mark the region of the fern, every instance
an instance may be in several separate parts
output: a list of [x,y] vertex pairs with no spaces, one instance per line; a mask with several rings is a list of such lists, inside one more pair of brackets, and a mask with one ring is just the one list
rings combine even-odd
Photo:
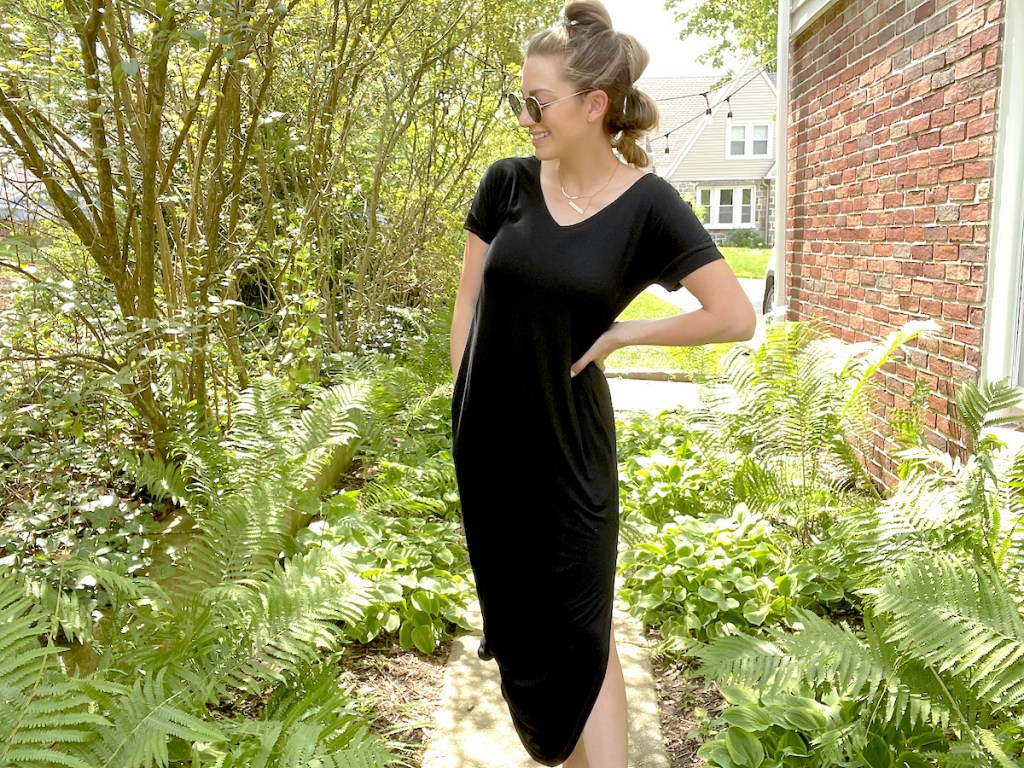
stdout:
[[1024,389],[1012,386],[1007,379],[997,381],[982,381],[979,385],[971,384],[961,387],[956,394],[955,403],[970,436],[973,445],[977,445],[985,431],[997,426],[1019,422],[1024,417],[1011,414],[998,415],[999,412],[1017,405],[1024,401]]
[[71,768],[93,768],[88,764],[54,745],[84,743],[91,739],[93,729],[106,725],[106,719],[89,709],[90,699],[74,681],[65,678],[58,662],[58,650],[48,637],[45,645],[40,645],[39,636],[45,634],[50,620],[31,599],[27,598],[20,579],[11,575],[0,575],[0,645],[5,651],[0,658],[0,723],[5,737],[0,743],[0,765],[14,765],[31,767],[59,765]]
[[889,618],[888,640],[899,644],[905,654],[934,668],[938,674],[947,674],[962,678],[978,698],[995,712],[1010,711],[1024,699],[1024,618],[996,571],[986,563],[970,564],[950,555],[937,554],[927,559],[910,559],[883,582],[872,596],[874,610]]
[[98,731],[98,738],[83,751],[93,768],[147,768],[154,764],[167,765],[169,761],[168,745],[172,736],[187,743],[196,742],[216,743],[225,741],[227,737],[221,728],[196,713],[197,705],[190,697],[189,689],[180,685],[180,681],[169,682],[165,670],[158,669],[152,674],[136,680],[130,688],[122,686],[93,686],[93,699],[105,705],[111,725]]

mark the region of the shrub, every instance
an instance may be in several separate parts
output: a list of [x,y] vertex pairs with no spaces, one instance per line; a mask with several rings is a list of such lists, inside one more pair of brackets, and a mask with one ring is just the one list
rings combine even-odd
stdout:
[[724,245],[730,247],[761,248],[765,247],[765,240],[763,235],[759,230],[752,228],[744,228],[742,229],[732,229],[725,235]]

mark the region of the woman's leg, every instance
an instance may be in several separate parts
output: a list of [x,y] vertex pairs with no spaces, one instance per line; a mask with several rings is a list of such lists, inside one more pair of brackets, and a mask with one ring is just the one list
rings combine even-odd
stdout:
[[627,715],[624,680],[612,631],[607,672],[597,699],[576,748],[564,764],[564,768],[627,768]]

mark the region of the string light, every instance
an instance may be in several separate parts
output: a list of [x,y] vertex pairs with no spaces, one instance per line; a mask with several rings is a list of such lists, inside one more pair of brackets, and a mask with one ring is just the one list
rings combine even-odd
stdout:
[[[703,119],[707,123],[713,121],[708,94],[715,90],[736,83],[740,78],[736,78],[720,86],[700,93],[692,94],[686,97],[669,97],[665,99],[657,99],[658,102],[671,100],[679,98],[690,98],[703,96],[707,105],[705,111],[697,114],[661,135],[666,140],[665,153],[670,154],[670,148],[668,140],[670,135],[699,119]],[[729,108],[728,117],[732,118],[731,97],[737,94],[753,81],[760,74],[765,70],[765,65],[753,72],[748,79],[725,97]]]

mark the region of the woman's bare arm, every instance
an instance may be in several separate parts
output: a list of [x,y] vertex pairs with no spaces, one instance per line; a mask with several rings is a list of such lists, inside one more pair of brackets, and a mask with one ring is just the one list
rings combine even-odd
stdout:
[[681,281],[681,285],[691,292],[701,305],[700,309],[661,319],[628,321],[616,323],[598,339],[586,353],[571,368],[572,375],[579,373],[592,361],[600,366],[610,353],[622,347],[634,345],[694,346],[711,343],[746,340],[752,338],[756,325],[756,318],[752,305],[731,269],[722,258],[697,269]]
[[469,233],[467,238],[461,274],[454,307],[450,338],[450,353],[453,378],[457,377],[465,350],[482,280],[484,262],[489,246],[474,233]]

